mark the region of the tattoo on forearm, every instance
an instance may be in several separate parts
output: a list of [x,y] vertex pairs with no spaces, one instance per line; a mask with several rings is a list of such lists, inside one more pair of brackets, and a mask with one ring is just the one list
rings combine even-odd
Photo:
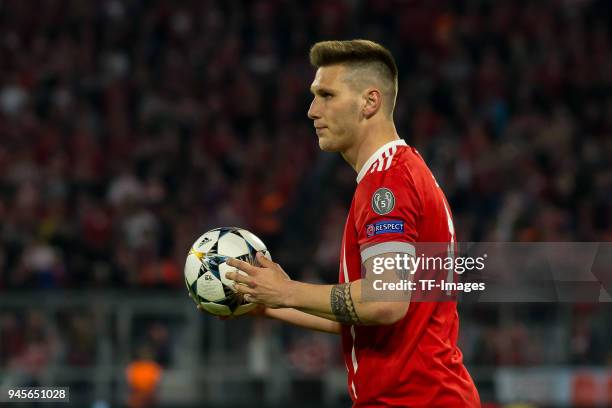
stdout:
[[411,278],[411,271],[408,269],[396,269],[395,272],[398,279],[402,280]]
[[360,320],[356,312],[351,294],[351,283],[343,283],[332,286],[330,301],[332,311],[340,323],[356,324],[360,324]]

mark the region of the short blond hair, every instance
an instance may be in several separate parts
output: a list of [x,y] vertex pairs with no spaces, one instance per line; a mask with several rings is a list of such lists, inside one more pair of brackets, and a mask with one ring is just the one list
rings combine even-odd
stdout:
[[[354,39],[356,40],[338,41],[325,41],[319,42],[313,45],[310,51],[310,63],[317,68],[333,65],[344,65],[357,70],[367,70],[369,74],[374,74],[381,81],[383,93],[389,98],[391,102],[389,108],[391,114],[394,108],[398,90],[398,70],[394,59],[390,51],[383,46],[375,42],[362,39]],[[370,75],[360,75],[360,81],[366,80]]]

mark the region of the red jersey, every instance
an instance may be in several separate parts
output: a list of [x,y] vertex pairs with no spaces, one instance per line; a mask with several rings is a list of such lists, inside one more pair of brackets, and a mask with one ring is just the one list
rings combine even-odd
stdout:
[[[404,318],[391,325],[367,326],[342,325],[342,346],[348,373],[349,392],[355,407],[424,407],[431,408],[480,407],[480,402],[477,390],[463,363],[462,353],[457,346],[458,328],[458,316],[455,302],[411,302]],[[444,195],[427,166],[416,150],[399,139],[382,146],[364,165],[357,178],[358,183],[345,226],[340,259],[340,283],[361,279],[362,262],[374,256],[390,252],[415,254],[414,242],[454,242],[454,232],[450,210]]]

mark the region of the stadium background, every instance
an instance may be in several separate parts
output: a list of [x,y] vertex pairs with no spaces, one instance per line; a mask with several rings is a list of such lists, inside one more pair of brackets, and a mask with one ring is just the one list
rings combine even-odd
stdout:
[[[338,155],[319,153],[311,123],[306,119],[312,70],[307,57],[310,44],[323,39],[369,38],[392,49],[400,69],[400,91],[395,118],[399,133],[424,155],[452,204],[459,241],[612,241],[612,9],[607,1],[400,1],[388,0],[264,1],[57,1],[23,2],[0,0],[0,385],[70,385],[73,405],[87,407],[138,406],[133,389],[154,390],[159,406],[348,406],[344,371],[337,339],[264,320],[220,321],[197,313],[182,283],[182,263],[193,239],[215,226],[238,225],[259,234],[292,277],[315,282],[335,282],[341,231],[355,184],[353,172]],[[593,406],[612,405],[612,317],[610,304],[461,304],[461,346],[485,406]]]

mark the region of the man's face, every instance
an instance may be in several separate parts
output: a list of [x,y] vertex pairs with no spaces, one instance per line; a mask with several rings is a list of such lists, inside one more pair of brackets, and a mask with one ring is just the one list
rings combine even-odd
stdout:
[[357,126],[360,120],[359,103],[361,99],[359,93],[350,87],[344,79],[347,68],[341,65],[333,65],[318,68],[310,89],[314,96],[313,100],[308,111],[308,117],[313,120],[321,150],[329,152],[342,152],[347,150],[354,142]]

